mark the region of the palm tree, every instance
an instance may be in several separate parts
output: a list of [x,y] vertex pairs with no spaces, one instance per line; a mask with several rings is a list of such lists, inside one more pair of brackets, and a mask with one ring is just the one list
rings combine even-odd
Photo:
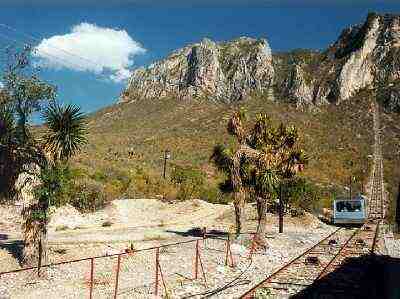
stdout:
[[39,269],[42,261],[46,259],[46,245],[48,216],[47,212],[52,200],[59,195],[60,186],[64,169],[68,162],[69,158],[76,154],[86,142],[86,131],[84,115],[80,111],[79,107],[73,105],[61,106],[53,102],[44,112],[45,125],[48,129],[43,138],[44,141],[43,148],[51,155],[53,163],[46,162],[42,164],[38,176],[39,179],[34,186],[34,190],[29,190],[34,194],[35,202],[23,210],[23,214],[25,221],[24,228],[25,243],[23,255],[24,263],[34,265],[38,262]]
[[46,151],[51,154],[53,161],[67,161],[78,152],[80,151],[80,149],[87,141],[85,137],[86,131],[83,113],[80,112],[80,108],[78,106],[74,105],[61,106],[57,104],[52,104],[44,111],[43,116],[45,123],[48,128],[48,131],[43,138],[45,141],[44,146]]

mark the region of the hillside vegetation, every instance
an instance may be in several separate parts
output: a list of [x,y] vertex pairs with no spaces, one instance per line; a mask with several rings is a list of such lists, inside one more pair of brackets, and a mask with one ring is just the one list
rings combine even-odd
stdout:
[[[104,185],[104,191],[109,197],[120,196],[134,197],[164,195],[174,197],[174,192],[168,179],[162,181],[163,151],[168,148],[172,154],[167,166],[168,177],[174,164],[194,168],[205,174],[206,178],[205,190],[198,196],[203,196],[212,201],[224,200],[217,190],[217,183],[222,179],[212,166],[209,160],[214,144],[231,142],[226,132],[227,120],[236,109],[243,107],[252,115],[263,112],[271,116],[274,121],[281,121],[296,125],[302,136],[301,140],[310,157],[310,162],[303,175],[313,182],[323,198],[333,193],[342,194],[351,174],[357,177],[356,190],[361,190],[370,172],[371,161],[368,157],[372,152],[373,135],[372,130],[372,115],[370,111],[371,95],[365,91],[358,97],[337,106],[332,105],[306,110],[298,110],[292,105],[270,101],[266,97],[254,95],[247,100],[234,105],[222,104],[212,104],[208,102],[167,99],[160,101],[143,100],[132,103],[123,103],[101,110],[90,117],[89,127],[89,143],[82,154],[75,160],[75,167],[79,168],[82,176]],[[385,114],[382,118],[384,129],[385,174],[389,189],[392,193],[396,192],[396,179],[400,174],[398,169],[400,128],[398,124],[399,116],[394,114]]]

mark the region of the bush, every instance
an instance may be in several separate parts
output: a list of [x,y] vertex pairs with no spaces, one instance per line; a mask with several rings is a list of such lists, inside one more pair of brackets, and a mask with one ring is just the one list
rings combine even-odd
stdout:
[[205,182],[205,174],[199,170],[189,167],[176,166],[172,169],[171,179],[172,183],[176,186],[178,190],[177,199],[182,200],[190,199],[199,196]]
[[93,212],[104,207],[107,203],[107,198],[105,192],[104,185],[94,180],[89,178],[85,178],[75,182],[75,189],[73,194],[70,200],[70,204],[79,210],[83,212]]
[[39,202],[47,206],[56,206],[58,207],[65,204],[69,202],[70,194],[73,193],[73,173],[70,168],[66,165],[60,164],[61,165],[48,166],[43,168],[40,173],[40,179],[42,183],[35,189],[35,197],[38,198]]
[[208,187],[203,187],[201,191],[200,192],[200,199],[211,203],[220,204],[227,204],[232,201],[230,200],[232,199],[231,194],[227,194],[222,192],[221,191],[218,187],[210,187],[206,186]]
[[[301,210],[312,212],[318,210],[320,206],[321,197],[322,193],[321,189],[311,182],[303,178],[298,178],[298,179],[290,181],[282,185],[282,196],[286,206],[290,207],[290,210],[296,210],[295,215],[299,214]],[[277,203],[273,203],[272,205],[274,209],[278,209]]]

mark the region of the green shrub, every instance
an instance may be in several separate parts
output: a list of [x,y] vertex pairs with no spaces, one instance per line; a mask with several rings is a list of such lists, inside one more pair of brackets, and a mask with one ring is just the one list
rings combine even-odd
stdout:
[[175,165],[172,171],[171,176],[171,181],[178,189],[177,199],[182,200],[190,199],[199,196],[202,189],[205,183],[205,174],[199,170],[189,167],[184,167]]
[[221,192],[221,190],[217,187],[205,186],[201,189],[199,198],[202,200],[212,203],[219,204],[227,204],[232,201],[231,200],[232,198],[230,194],[225,193]]
[[83,212],[92,212],[104,207],[107,203],[107,198],[105,192],[104,185],[94,180],[89,178],[84,178],[86,179],[81,179],[75,182],[75,189],[73,194],[70,200],[70,204],[77,208],[79,210]]
[[35,196],[39,201],[42,205],[51,206],[60,206],[65,204],[69,202],[70,194],[73,193],[73,173],[68,166],[63,164],[57,165],[44,167],[41,171],[40,175],[40,179],[42,183],[35,189]]

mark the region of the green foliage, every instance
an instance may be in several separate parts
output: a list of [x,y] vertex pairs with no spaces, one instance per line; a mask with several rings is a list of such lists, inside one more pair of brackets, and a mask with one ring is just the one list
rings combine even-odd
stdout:
[[5,147],[10,146],[13,141],[12,138],[14,137],[15,131],[15,123],[13,115],[11,109],[5,106],[0,105],[0,147]]
[[198,196],[205,182],[205,177],[204,173],[196,169],[189,167],[184,167],[175,165],[172,172],[171,177],[171,181],[178,189],[177,199],[182,200],[191,199]]
[[97,210],[105,207],[108,201],[106,195],[104,185],[89,178],[83,179],[77,180],[74,184],[73,194],[71,195],[69,203],[75,207],[82,212],[93,212]]
[[231,203],[232,199],[231,195],[223,191],[217,186],[212,187],[206,184],[201,188],[199,195],[199,199],[212,203],[217,204],[226,204]]
[[23,146],[33,141],[29,132],[28,123],[31,116],[34,112],[38,112],[42,109],[42,105],[54,100],[56,96],[56,88],[48,83],[41,80],[32,68],[29,60],[32,49],[28,45],[22,50],[12,55],[3,76],[4,87],[3,98],[1,105],[6,107],[11,110],[16,122],[16,128],[15,139],[19,141],[19,145]]
[[72,193],[73,187],[72,181],[73,177],[69,167],[64,164],[59,164],[55,165],[49,165],[41,170],[40,176],[41,184],[37,187],[35,191],[35,195],[40,202],[44,203],[46,207],[55,206],[60,206],[65,204],[69,201],[69,197]]
[[254,298],[257,299],[270,299],[276,297],[272,294],[271,289],[270,289],[266,287],[262,287],[264,288],[258,288],[255,293]]
[[29,127],[29,122],[33,113],[39,111],[55,98],[55,88],[40,79],[33,71],[29,63],[29,59],[31,51],[31,47],[25,47],[23,50],[12,55],[2,79],[4,86],[0,93],[0,176],[2,179],[0,183],[0,193],[10,197],[9,195],[14,193],[13,190],[15,181],[21,171],[24,164],[35,163],[45,168],[45,159],[40,143],[30,132]]
[[314,212],[317,208],[321,199],[321,190],[315,185],[308,180],[304,178],[297,178],[286,182],[283,182],[280,188],[282,188],[282,197],[286,205],[289,205],[290,207],[297,208],[310,212]]
[[214,146],[212,154],[210,158],[210,159],[219,170],[225,172],[225,173],[229,173],[232,161],[232,150],[221,144],[218,144]]
[[85,118],[81,112],[79,107],[74,105],[61,106],[54,103],[44,111],[43,115],[48,131],[44,136],[45,143],[44,145],[47,151],[51,153],[55,161],[59,160],[63,161],[67,160],[78,152],[83,145],[87,142],[85,135],[86,135]]

